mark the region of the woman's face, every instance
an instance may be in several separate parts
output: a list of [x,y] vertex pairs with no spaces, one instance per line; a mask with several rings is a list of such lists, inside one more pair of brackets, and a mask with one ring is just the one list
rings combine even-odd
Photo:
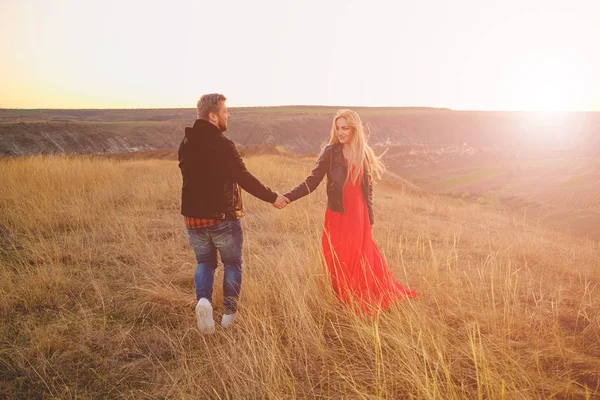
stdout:
[[336,134],[339,141],[341,144],[351,143],[354,133],[354,127],[350,126],[346,118],[341,117],[336,120]]

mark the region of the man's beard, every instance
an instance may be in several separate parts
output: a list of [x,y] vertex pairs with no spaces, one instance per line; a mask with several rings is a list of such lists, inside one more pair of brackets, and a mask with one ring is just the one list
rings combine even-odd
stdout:
[[218,129],[223,133],[227,131],[227,122],[219,117],[218,120]]

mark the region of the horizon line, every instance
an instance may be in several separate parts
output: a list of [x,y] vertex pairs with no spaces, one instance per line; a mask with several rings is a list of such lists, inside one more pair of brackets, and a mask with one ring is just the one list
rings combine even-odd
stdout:
[[[379,105],[375,106],[353,105],[333,105],[311,104],[286,104],[284,105],[234,105],[228,106],[229,109],[252,108],[291,108],[295,107],[304,108],[308,108],[312,107],[319,108],[336,108],[340,109],[345,108],[380,109],[425,109],[449,111],[470,112],[517,112],[540,113],[581,113],[600,112],[600,109],[574,110],[563,110],[515,109],[475,109],[467,108],[463,109],[446,107],[424,106],[395,106]],[[95,110],[99,111],[108,110],[195,110],[195,107],[110,107],[58,108],[47,107],[33,108],[18,107],[14,108],[6,107],[0,107],[0,110],[4,111],[8,110],[15,111],[23,110],[24,111],[58,111],[81,110]]]

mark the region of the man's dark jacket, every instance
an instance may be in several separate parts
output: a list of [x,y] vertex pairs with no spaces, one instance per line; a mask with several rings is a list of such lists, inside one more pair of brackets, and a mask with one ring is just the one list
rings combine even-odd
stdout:
[[265,186],[247,170],[233,142],[224,136],[222,132],[213,124],[203,119],[197,119],[192,128],[185,127],[185,136],[179,147],[178,153],[179,165],[183,179],[181,214],[190,217],[229,220],[237,220],[243,216],[243,207],[240,187],[254,196],[266,202],[273,203],[277,198],[277,194]]
[[[284,195],[292,202],[313,192],[318,186],[323,179],[327,174],[327,184],[328,208],[334,212],[344,213],[343,200],[343,191],[347,176],[347,168],[343,154],[343,145],[338,142],[325,147],[318,158],[315,166],[311,173],[306,180]],[[363,168],[364,174],[361,184],[361,188],[368,210],[371,226],[374,222],[374,216],[372,208],[372,178],[367,168]]]

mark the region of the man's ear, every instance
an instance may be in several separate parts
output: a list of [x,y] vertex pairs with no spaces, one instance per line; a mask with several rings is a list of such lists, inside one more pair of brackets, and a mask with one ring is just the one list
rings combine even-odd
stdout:
[[209,112],[208,117],[209,122],[214,122],[218,120],[218,119],[215,113],[213,112]]

